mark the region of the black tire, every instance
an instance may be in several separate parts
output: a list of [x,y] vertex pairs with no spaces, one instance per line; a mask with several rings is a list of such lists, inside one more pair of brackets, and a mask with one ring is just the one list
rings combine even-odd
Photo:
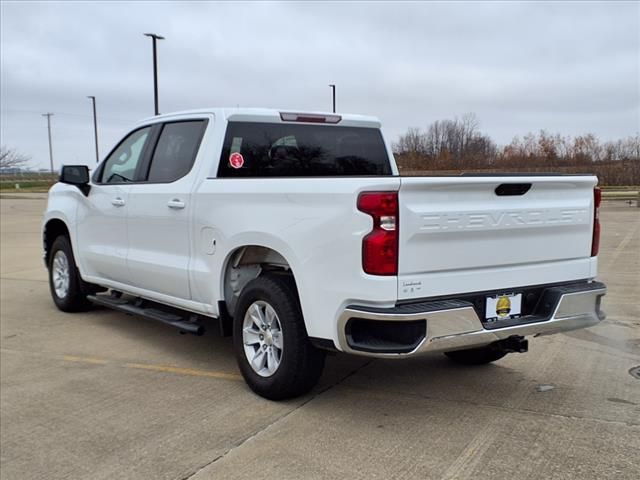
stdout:
[[[250,281],[243,290],[238,300],[233,323],[233,341],[236,358],[241,372],[248,386],[258,395],[271,400],[279,400],[296,397],[310,391],[317,383],[323,370],[326,352],[314,347],[308,338],[294,282],[290,276],[278,274],[267,274]],[[243,324],[248,308],[256,302],[265,302],[271,306],[277,315],[282,335],[282,346],[280,362],[274,373],[266,377],[258,374],[250,364],[246,354],[243,338]]]
[[[79,274],[73,254],[69,238],[65,235],[60,235],[53,242],[49,256],[49,262],[48,266],[49,274],[49,283],[51,295],[54,302],[58,309],[65,312],[75,312],[86,311],[91,307],[91,303],[87,300],[86,296],[90,289],[91,285],[82,281]],[[58,295],[54,283],[54,261],[58,252],[64,255],[68,263],[68,288],[65,295]]]
[[485,347],[447,352],[444,353],[447,357],[456,363],[464,365],[481,365],[490,363],[498,360],[507,355],[507,353],[490,345]]

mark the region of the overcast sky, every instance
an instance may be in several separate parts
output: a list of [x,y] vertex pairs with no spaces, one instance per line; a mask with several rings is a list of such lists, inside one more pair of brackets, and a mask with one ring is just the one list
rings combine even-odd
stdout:
[[89,2],[9,2],[1,1],[1,143],[31,156],[33,167],[49,166],[45,112],[52,112],[53,151],[56,168],[63,163],[91,163],[95,159],[91,107],[87,94],[97,96],[100,154],[102,159],[133,123],[153,113],[151,40],[141,34],[152,31],[167,37],[158,44],[160,112],[212,106],[250,106],[297,110],[331,110],[330,82],[337,84],[337,107],[340,112],[378,115],[391,141],[411,126],[425,127],[434,120],[476,112],[482,129],[502,145],[515,136],[542,129],[567,135],[591,132],[606,140],[634,134],[640,130],[640,2],[512,2],[407,3],[393,2],[320,3]]

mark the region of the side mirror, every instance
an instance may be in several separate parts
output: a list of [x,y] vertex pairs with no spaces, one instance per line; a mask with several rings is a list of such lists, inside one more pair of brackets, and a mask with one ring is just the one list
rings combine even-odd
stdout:
[[89,183],[89,168],[85,165],[66,165],[61,168],[59,182],[77,186],[85,196],[88,196],[91,187]]

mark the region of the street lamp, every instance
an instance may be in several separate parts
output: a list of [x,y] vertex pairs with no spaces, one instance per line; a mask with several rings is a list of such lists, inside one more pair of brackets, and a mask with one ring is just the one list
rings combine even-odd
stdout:
[[329,88],[330,86],[332,90],[332,97],[333,103],[332,101],[333,109],[333,113],[337,112],[336,111],[336,85],[334,84],[329,84]]
[[159,115],[158,96],[158,91],[157,68],[156,40],[164,40],[164,37],[153,33],[145,33],[144,35],[149,37],[152,39],[153,53],[153,59],[154,81],[154,95],[155,115]]
[[99,163],[98,140],[97,126],[96,105],[96,101],[95,96],[87,96],[87,98],[92,100],[93,110],[94,135],[95,141],[95,145],[96,163]]

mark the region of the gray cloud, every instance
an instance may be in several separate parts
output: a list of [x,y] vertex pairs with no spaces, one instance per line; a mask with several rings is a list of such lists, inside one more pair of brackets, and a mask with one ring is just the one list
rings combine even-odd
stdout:
[[1,3],[1,142],[32,156],[37,167],[48,165],[46,122],[39,114],[52,111],[55,164],[93,161],[92,119],[88,94],[97,96],[101,152],[103,156],[134,121],[152,114],[151,42],[141,34],[150,30],[168,37],[159,44],[160,104],[162,112],[209,106],[262,106],[289,109],[330,109],[329,83],[337,83],[339,111],[379,115],[391,140],[411,126],[423,127],[435,120],[473,111],[480,117],[482,129],[502,144],[529,131],[546,130],[571,135],[592,132],[607,140],[633,134],[640,129],[640,4],[635,2],[443,3],[344,3],[62,2],[22,3]]

